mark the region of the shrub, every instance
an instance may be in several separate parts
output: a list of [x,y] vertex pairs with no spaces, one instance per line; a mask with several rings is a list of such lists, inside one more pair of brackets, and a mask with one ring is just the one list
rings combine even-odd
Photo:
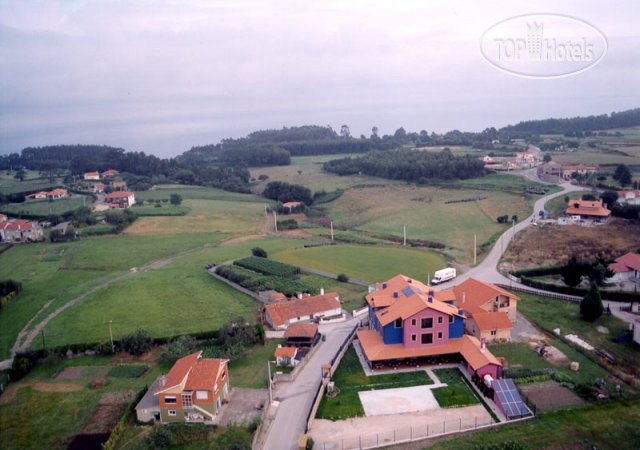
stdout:
[[171,446],[175,445],[175,440],[171,432],[168,427],[164,426],[153,427],[155,428],[153,430],[146,439],[146,444],[151,448],[167,448]]
[[151,349],[152,339],[148,331],[142,329],[138,329],[138,330],[130,334],[123,337],[120,341],[120,345],[122,350],[132,355],[140,355]]
[[259,180],[262,181],[267,180],[269,178],[268,175],[264,174],[260,174],[258,177]]
[[185,336],[181,336],[169,343],[161,354],[158,361],[163,365],[168,366],[172,366],[176,360],[189,354],[195,350],[196,341],[193,337],[186,335]]
[[580,312],[584,320],[591,322],[593,322],[599,318],[603,314],[604,310],[600,293],[596,283],[592,283],[589,291],[580,303]]
[[182,202],[182,196],[178,194],[172,193],[170,196],[170,203],[175,206],[177,206],[181,204]]
[[259,247],[253,247],[251,251],[253,256],[257,257],[266,258],[268,257],[268,255],[266,251],[263,248]]
[[256,416],[249,424],[247,428],[250,433],[255,433],[255,432],[260,425],[261,423],[261,418],[258,416]]
[[238,426],[229,426],[220,432],[213,440],[210,448],[214,450],[250,450],[252,443],[252,436],[247,428]]
[[349,281],[349,277],[345,274],[344,273],[340,273],[337,277],[337,280],[345,283]]

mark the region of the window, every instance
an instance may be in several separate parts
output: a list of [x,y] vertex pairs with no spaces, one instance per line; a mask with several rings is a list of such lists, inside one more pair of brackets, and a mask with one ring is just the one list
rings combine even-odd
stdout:
[[440,317],[438,317],[438,324],[442,324],[443,323],[443,319],[440,315]]
[[411,337],[411,341],[415,341],[414,342],[417,340],[417,336],[416,334],[412,334]]
[[396,319],[395,322],[394,327],[397,328],[402,328],[402,319],[400,318]]
[[438,339],[442,339],[443,338],[443,334],[442,332],[438,332]]
[[421,321],[421,328],[432,328],[433,324],[433,318],[423,318]]
[[421,343],[424,344],[429,344],[433,343],[433,334],[431,333],[426,333],[421,335]]
[[198,399],[208,399],[208,393],[207,391],[203,391],[199,390],[198,392],[197,390],[196,397]]
[[192,393],[186,393],[188,394],[183,394],[181,395],[182,403],[183,407],[191,407],[192,405]]
[[176,402],[176,397],[174,396],[165,396],[164,402],[167,403],[171,403],[175,404]]
[[491,332],[491,336],[496,336],[497,332],[496,330],[492,330]]
[[168,410],[168,415],[171,416],[176,416],[176,410]]
[[454,319],[453,321],[453,316],[451,316],[453,315],[449,316],[449,323],[453,323]]
[[411,325],[414,326],[416,326],[416,319],[412,319],[411,321]]

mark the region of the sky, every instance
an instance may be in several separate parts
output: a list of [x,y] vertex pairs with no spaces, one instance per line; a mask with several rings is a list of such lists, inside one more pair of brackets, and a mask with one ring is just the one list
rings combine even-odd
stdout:
[[[550,1],[526,2],[504,1],[283,1],[192,1],[146,0],[112,1],[0,0],[0,154],[20,151],[23,147],[59,144],[106,144],[165,157],[180,154],[193,146],[214,143],[226,137],[242,137],[253,130],[310,124],[329,125],[338,130],[347,123],[353,135],[369,135],[374,125],[385,135],[402,126],[409,131],[443,132],[454,129],[475,131],[530,119],[598,114],[640,107],[640,1]],[[496,69],[485,61],[480,51],[480,38],[488,28],[509,17],[534,13],[566,14],[590,23],[602,32],[608,43],[607,53],[597,65],[576,75],[554,79],[521,78]]]

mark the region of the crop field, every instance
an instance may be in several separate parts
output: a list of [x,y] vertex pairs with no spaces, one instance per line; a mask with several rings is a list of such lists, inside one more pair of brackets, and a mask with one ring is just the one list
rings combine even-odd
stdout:
[[24,182],[15,178],[15,172],[0,171],[0,191],[4,194],[23,192],[27,192],[37,190],[43,190],[57,186],[62,182],[62,178],[55,178],[52,183],[48,178],[41,178],[41,175],[36,171],[26,170]]
[[399,273],[421,280],[426,280],[428,273],[433,274],[436,270],[446,267],[445,261],[439,254],[429,251],[398,246],[379,246],[336,245],[308,248],[294,249],[272,254],[273,258],[290,264],[306,267],[334,274],[345,273],[347,276],[368,282],[382,281],[390,278]]
[[[300,184],[305,186],[313,192],[323,190],[327,192],[352,187],[356,185],[369,184],[379,185],[384,184],[404,184],[404,182],[395,180],[389,180],[363,175],[340,176],[322,171],[323,163],[330,160],[348,157],[357,157],[362,154],[336,154],[327,155],[292,157],[290,166],[274,166],[255,168],[251,168],[251,177],[257,179],[252,188],[254,192],[261,192],[270,181],[282,181],[294,184]],[[267,175],[269,179],[259,182],[258,177],[262,174]]]
[[58,199],[52,201],[44,200],[29,200],[22,203],[13,203],[1,206],[2,211],[6,214],[29,214],[45,216],[51,214],[59,215],[67,211],[75,209],[82,206],[91,206],[93,199],[89,196],[73,194],[70,197]]
[[[435,241],[453,248],[453,254],[467,261],[472,258],[474,234],[477,234],[478,246],[496,233],[507,229],[509,225],[497,224],[496,217],[505,214],[511,216],[515,214],[521,219],[529,215],[529,205],[526,197],[503,192],[465,189],[444,189],[433,187],[392,186],[379,188],[351,189],[335,201],[327,205],[327,214],[339,228],[381,233],[402,236],[404,224],[407,229],[407,237]],[[448,201],[467,199],[478,197],[488,197],[477,201],[454,203],[444,203]]]

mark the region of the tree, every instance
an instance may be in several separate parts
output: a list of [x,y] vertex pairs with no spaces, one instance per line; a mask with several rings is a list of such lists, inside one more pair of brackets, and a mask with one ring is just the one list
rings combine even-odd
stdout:
[[377,126],[373,126],[371,132],[371,139],[377,139],[378,137],[378,128]]
[[592,283],[589,291],[580,303],[580,312],[584,320],[591,322],[593,322],[599,318],[603,314],[604,310],[600,292],[596,283]]
[[159,357],[158,361],[163,365],[169,367],[173,365],[177,360],[191,353],[195,350],[196,341],[193,337],[186,335],[185,336],[181,336],[169,343]]
[[613,179],[617,180],[623,187],[631,183],[632,177],[631,173],[628,167],[623,164],[617,166],[615,171],[613,175]]
[[260,247],[255,247],[251,249],[253,257],[254,256],[263,258],[267,258],[268,256],[267,252],[262,248]]
[[592,194],[583,194],[582,196],[582,200],[587,201],[594,201],[596,200],[596,196]]
[[345,283],[349,281],[349,277],[345,274],[344,273],[340,273],[337,277],[337,280],[341,282]]
[[147,331],[142,329],[138,329],[133,333],[127,335],[122,338],[120,342],[121,349],[126,352],[132,355],[140,355],[151,349],[152,339],[150,335]]
[[552,160],[552,156],[551,155],[547,153],[548,154],[544,154],[543,158],[543,162],[547,163],[551,161]]
[[512,223],[517,223],[518,221],[518,216],[514,214],[515,215],[512,215],[511,219]]
[[340,134],[343,138],[347,138],[351,135],[349,126],[345,124],[341,125]]
[[603,204],[608,205],[606,206],[611,207],[616,204],[618,197],[618,195],[616,191],[604,191],[600,196],[600,197],[603,202]]
[[577,286],[581,282],[582,276],[584,273],[584,264],[578,261],[575,255],[570,258],[568,263],[563,267],[560,272],[563,278],[564,283],[568,286],[573,287]]
[[178,194],[174,193],[173,192],[170,196],[170,203],[175,206],[177,206],[181,204],[182,200],[182,196]]

